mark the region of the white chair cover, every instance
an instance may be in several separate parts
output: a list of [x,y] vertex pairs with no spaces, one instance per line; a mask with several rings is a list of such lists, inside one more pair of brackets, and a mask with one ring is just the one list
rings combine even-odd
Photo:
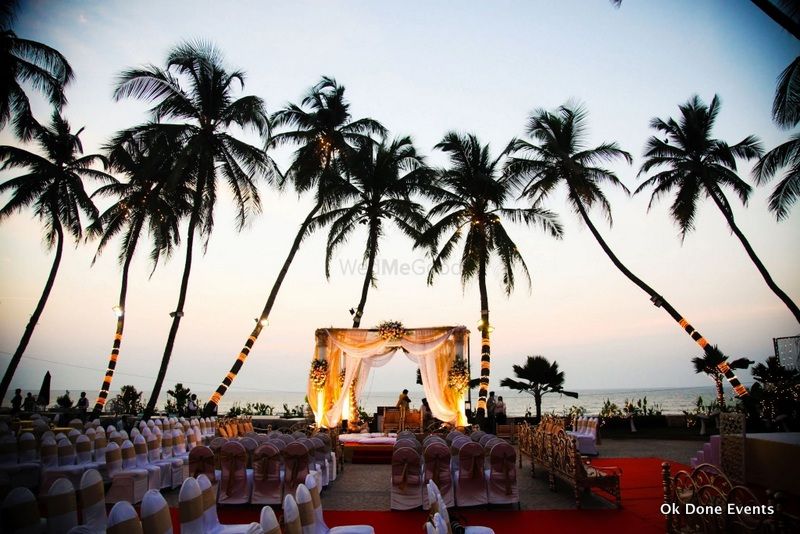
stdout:
[[106,531],[107,523],[105,500],[104,483],[102,477],[96,469],[89,469],[82,476],[78,492],[78,494],[83,524],[92,532],[101,533]]
[[203,506],[203,522],[206,533],[215,534],[239,534],[249,532],[252,524],[230,524],[222,525],[219,521],[217,511],[216,495],[215,490],[210,481],[205,475],[201,475],[196,479],[201,491]]
[[45,526],[44,521],[40,519],[39,507],[35,496],[28,488],[22,487],[12,488],[4,500],[0,512],[2,520],[0,524],[1,529],[4,533],[13,534],[39,534],[44,532]]
[[49,488],[46,500],[47,516],[47,530],[48,534],[61,534],[69,530],[78,524],[77,508],[75,492],[73,484],[66,478],[59,478]]
[[142,501],[141,510],[141,518],[143,530],[143,534],[172,534],[173,530],[170,512],[166,501],[158,490],[151,489],[147,491]]
[[197,480],[193,478],[187,478],[182,485],[179,495],[179,510],[182,534],[205,534],[204,521],[203,499],[201,490]]
[[[122,450],[114,443],[110,443],[106,448],[106,467],[111,481],[111,485],[106,496],[106,503],[115,503],[126,500],[130,503],[139,503],[148,489],[147,470],[135,468],[127,469],[123,468]],[[135,451],[129,440],[123,443],[128,464],[135,465]]]
[[260,526],[264,534],[281,534],[280,526],[274,511],[270,506],[264,506],[261,511],[260,518]]
[[284,534],[303,534],[299,511],[295,498],[292,494],[288,493],[284,496],[283,507],[283,518],[285,530]]
[[142,534],[143,532],[141,523],[132,504],[126,501],[120,501],[113,506],[108,517],[108,523],[107,534]]
[[391,485],[391,510],[407,510],[422,507],[422,478],[420,453],[409,447],[403,447],[393,451],[392,460]]
[[143,435],[139,434],[134,439],[134,448],[136,456],[136,467],[140,469],[145,469],[148,474],[148,490],[159,490],[161,487],[161,468],[156,465],[152,465],[149,461],[146,441]]

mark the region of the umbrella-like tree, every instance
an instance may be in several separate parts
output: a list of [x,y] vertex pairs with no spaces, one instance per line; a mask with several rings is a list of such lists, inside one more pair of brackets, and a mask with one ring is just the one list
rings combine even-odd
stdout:
[[353,312],[353,328],[359,328],[370,286],[377,284],[374,269],[381,239],[385,234],[384,223],[393,223],[403,234],[416,241],[429,226],[422,206],[410,197],[427,192],[431,176],[430,170],[424,163],[422,156],[418,155],[409,137],[403,137],[387,143],[362,142],[358,150],[352,154],[345,165],[351,197],[345,205],[316,216],[311,226],[330,224],[326,251],[325,276],[330,279],[330,263],[337,248],[346,242],[352,233],[362,224],[367,227],[367,239],[363,257],[366,270],[359,303]]
[[126,316],[126,303],[129,270],[138,244],[143,233],[149,233],[152,243],[150,256],[154,272],[163,254],[168,258],[180,241],[179,222],[190,212],[192,191],[182,182],[171,180],[173,154],[178,153],[181,147],[172,140],[166,138],[150,147],[127,133],[114,138],[108,146],[110,163],[113,169],[126,176],[127,180],[114,182],[98,189],[92,196],[109,196],[118,199],[87,229],[92,237],[99,237],[98,249],[92,264],[112,239],[121,234],[122,238],[118,260],[122,265],[121,282],[118,302],[114,309],[117,318],[115,333],[108,365],[93,411],[97,415],[106,403],[120,352]]
[[354,150],[353,145],[358,142],[370,142],[370,134],[385,135],[385,129],[381,124],[370,118],[351,120],[349,105],[344,96],[345,87],[328,77],[323,77],[321,81],[311,88],[300,105],[291,104],[275,113],[271,119],[274,129],[287,128],[273,136],[270,142],[271,146],[298,145],[291,165],[279,184],[283,187],[290,182],[299,194],[309,191],[314,191],[315,205],[301,224],[288,254],[267,298],[265,305],[252,330],[230,370],[204,408],[204,413],[211,413],[234,380],[266,324],[284,279],[302,242],[310,231],[313,219],[317,214],[337,207],[351,193],[343,177],[342,167]]
[[[634,284],[648,294],[654,305],[661,307],[707,352],[715,350],[699,332],[662,296],[627,268],[614,253],[602,237],[589,217],[587,209],[598,204],[611,223],[610,205],[600,186],[605,182],[619,187],[627,193],[627,189],[613,172],[600,166],[605,162],[621,158],[630,163],[632,159],[630,154],[620,149],[615,142],[604,143],[592,149],[585,147],[586,112],[579,107],[563,105],[555,113],[537,109],[529,119],[527,132],[537,143],[536,145],[520,139],[515,145],[517,152],[509,161],[506,168],[509,178],[521,186],[523,194],[537,201],[547,197],[562,183],[566,186],[568,202],[585,223],[600,246],[615,266]],[[729,368],[724,374],[734,387],[738,395],[743,395],[747,392]]]
[[77,132],[71,133],[69,123],[54,111],[50,127],[37,127],[33,134],[42,155],[12,146],[0,146],[0,170],[27,169],[26,173],[8,180],[0,185],[0,193],[12,192],[11,197],[0,211],[0,221],[25,208],[32,207],[36,216],[42,221],[45,227],[44,243],[51,249],[56,247],[52,266],[42,294],[0,383],[0,402],[5,395],[19,363],[43,311],[55,281],[60,264],[66,232],[78,243],[83,235],[81,213],[94,220],[99,214],[84,187],[83,179],[98,179],[104,181],[112,181],[113,177],[91,167],[97,163],[107,166],[107,158],[98,154],[83,155],[83,149],[79,138],[82,128]]
[[761,155],[760,142],[753,136],[748,136],[734,146],[712,137],[712,130],[721,105],[716,95],[708,107],[696,95],[679,107],[681,115],[680,120],[653,118],[650,126],[667,137],[652,136],[647,142],[644,155],[646,159],[638,175],[658,171],[637,188],[636,193],[653,188],[648,208],[661,197],[674,191],[675,197],[670,209],[670,214],[679,227],[682,239],[693,229],[699,200],[703,197],[709,197],[722,213],[730,228],[741,244],[769,287],[791,311],[800,324],[800,309],[776,283],[736,223],[732,207],[722,188],[731,188],[745,206],[752,188],[736,174],[736,158],[753,159]]
[[511,207],[513,188],[512,182],[501,179],[502,162],[514,144],[509,144],[496,159],[491,157],[488,145],[482,145],[474,134],[462,135],[451,131],[434,147],[448,154],[450,166],[437,172],[434,183],[435,188],[431,195],[438,203],[430,210],[428,218],[437,219],[416,244],[429,249],[433,260],[428,276],[428,284],[432,284],[435,276],[440,273],[463,237],[464,241],[460,262],[462,285],[474,278],[478,280],[481,309],[479,328],[481,333],[481,381],[477,411],[479,419],[485,415],[490,376],[490,334],[493,329],[490,323],[487,278],[490,261],[494,256],[499,262],[506,294],[510,296],[515,286],[515,269],[519,268],[530,284],[530,277],[524,260],[504,226],[505,221],[538,226],[553,237],[560,238],[563,232],[554,214],[536,205],[526,208]]
[[29,99],[22,87],[23,82],[43,93],[56,110],[60,110],[66,102],[64,88],[73,78],[72,69],[62,54],[50,47],[35,41],[19,38],[11,28],[14,18],[17,1],[3,2],[0,13],[0,129],[11,119],[17,136],[26,141],[31,139],[38,125],[32,114]]
[[513,365],[514,373],[518,380],[507,378],[501,379],[500,386],[531,394],[534,398],[537,419],[541,419],[541,405],[543,396],[550,393],[557,393],[578,399],[578,393],[569,391],[563,389],[565,379],[564,372],[559,370],[558,364],[555,360],[551,363],[546,358],[540,355],[528,356],[524,366]]
[[[800,195],[800,134],[794,134],[788,141],[766,153],[754,168],[754,176],[758,185],[762,185],[772,179],[781,168],[788,167],[788,171],[774,188],[769,198],[769,208],[776,216],[777,220],[783,220],[788,216],[790,208]],[[773,119],[781,128],[792,128],[800,122],[800,55],[780,75],[773,105]]]
[[740,358],[733,360],[728,360],[726,356],[718,349],[712,352],[705,353],[701,356],[692,358],[692,362],[696,373],[704,373],[711,377],[715,384],[717,395],[717,403],[720,408],[724,408],[725,404],[723,385],[723,380],[724,376],[720,371],[718,366],[727,360],[728,365],[733,369],[746,369],[754,362],[746,358]]
[[186,241],[186,256],[176,309],[171,313],[172,321],[157,377],[145,411],[145,418],[153,413],[168,367],[184,309],[192,263],[195,234],[199,232],[207,242],[213,229],[218,180],[226,181],[236,202],[238,227],[242,228],[249,215],[260,211],[260,200],[256,180],[261,177],[272,178],[275,165],[262,149],[238,139],[229,133],[231,127],[254,130],[263,136],[269,132],[269,122],[263,100],[255,96],[235,97],[236,85],[243,87],[245,76],[242,70],[226,71],[219,49],[205,42],[187,42],[172,48],[163,69],[152,65],[128,70],[121,74],[113,96],[117,100],[129,97],[155,102],[150,112],[154,122],[130,129],[129,134],[151,146],[165,137],[176,140],[181,146],[181,151],[174,155],[173,180],[182,181],[193,189]]

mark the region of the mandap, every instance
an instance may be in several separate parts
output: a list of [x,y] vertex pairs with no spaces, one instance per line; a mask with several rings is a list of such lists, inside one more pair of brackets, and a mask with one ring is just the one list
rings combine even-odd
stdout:
[[463,326],[405,329],[399,326],[392,329],[319,329],[315,331],[316,343],[308,384],[308,398],[317,426],[335,429],[343,419],[353,420],[356,416],[357,400],[371,370],[387,364],[399,350],[419,367],[425,392],[433,417],[459,427],[467,425],[464,397],[468,387],[469,373],[464,361],[469,345],[469,330]]

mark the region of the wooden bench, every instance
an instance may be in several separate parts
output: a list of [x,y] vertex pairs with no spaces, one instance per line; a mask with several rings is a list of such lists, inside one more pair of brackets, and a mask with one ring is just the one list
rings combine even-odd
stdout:
[[[784,512],[783,495],[766,490],[766,505],[745,486],[736,485],[716,466],[709,464],[701,464],[690,472],[680,470],[672,477],[669,463],[664,462],[662,466],[662,479],[664,491],[664,508],[670,510],[666,515],[666,529],[667,533],[706,532],[744,532],[795,533],[800,531],[800,519]],[[724,513],[686,513],[689,505],[693,507],[704,506],[720,506]]]
[[550,435],[550,446],[547,450],[547,458],[549,462],[550,486],[552,491],[556,491],[555,479],[559,478],[573,487],[575,497],[576,507],[581,509],[581,497],[582,493],[591,491],[592,488],[597,488],[614,497],[617,508],[621,508],[620,477],[622,473],[621,469],[616,467],[597,467],[585,464],[577,446],[576,439],[561,429]]

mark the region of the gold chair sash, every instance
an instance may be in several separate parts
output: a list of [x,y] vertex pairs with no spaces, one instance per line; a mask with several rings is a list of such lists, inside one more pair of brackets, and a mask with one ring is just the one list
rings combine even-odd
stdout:
[[37,503],[34,499],[33,501],[23,502],[10,506],[5,507],[2,514],[3,524],[8,531],[12,531],[36,525],[40,522],[39,508]]
[[310,488],[311,498],[312,496],[312,502],[315,509],[321,507],[321,502],[320,491],[319,487],[315,485],[313,488]]
[[46,502],[47,516],[51,518],[77,511],[77,505],[74,491],[62,494],[49,496],[46,497]]
[[172,522],[168,507],[164,506],[153,514],[142,518],[143,532],[160,534],[164,533],[172,529]]
[[76,443],[75,447],[77,453],[84,453],[91,452],[91,443],[87,441],[81,441],[83,442]]
[[186,501],[179,502],[179,514],[181,523],[187,523],[201,518],[204,512],[203,501],[203,497],[202,494]]
[[117,524],[108,526],[107,530],[107,534],[143,534],[142,525],[138,517],[133,517]]
[[216,497],[213,485],[212,486],[202,491],[201,495],[203,504],[203,509],[207,510],[216,506]]
[[20,452],[24,451],[35,450],[36,448],[36,441],[34,440],[21,440],[18,445],[18,449]]
[[301,526],[306,527],[315,524],[315,515],[313,503],[312,501],[303,503],[298,503],[298,506],[300,517]]
[[78,493],[82,507],[85,508],[92,506],[100,502],[104,502],[105,497],[104,492],[104,485],[101,479],[100,481],[85,488],[79,488]]

